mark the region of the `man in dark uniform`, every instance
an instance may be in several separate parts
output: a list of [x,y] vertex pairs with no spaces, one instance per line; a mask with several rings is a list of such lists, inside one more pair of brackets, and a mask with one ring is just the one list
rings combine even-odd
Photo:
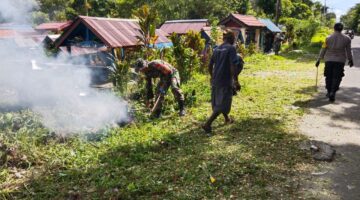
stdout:
[[160,117],[162,109],[162,105],[164,101],[165,95],[170,86],[175,99],[178,101],[180,111],[179,114],[180,116],[184,116],[185,114],[184,96],[180,88],[180,78],[177,69],[172,66],[168,63],[164,61],[160,60],[156,60],[149,62],[140,58],[136,61],[135,68],[136,71],[145,74],[146,80],[147,100],[152,100],[154,97],[152,86],[152,78],[161,78],[157,86],[156,91],[157,92],[155,104],[152,110],[152,116],[156,117]]
[[321,50],[320,55],[316,63],[316,67],[318,67],[321,59],[325,59],[325,68],[324,75],[326,78],[326,82],[327,96],[331,102],[334,102],[336,93],[338,90],[341,82],[344,75],[344,69],[345,63],[348,58],[349,62],[348,63],[351,68],[353,65],[353,60],[351,50],[351,39],[347,36],[341,33],[344,27],[342,23],[336,23],[334,27],[334,33],[327,38]]
[[279,55],[279,53],[281,49],[281,44],[284,40],[283,35],[282,37],[281,33],[277,33],[275,36],[273,45],[273,49],[275,53],[275,55]]
[[209,66],[209,71],[211,78],[211,100],[213,113],[207,121],[202,127],[206,133],[211,133],[212,130],[211,127],[212,122],[221,114],[223,114],[226,123],[230,123],[232,121],[228,115],[231,109],[232,98],[233,94],[234,71],[235,67],[239,60],[238,60],[235,47],[234,48],[235,37],[234,33],[229,30],[224,33],[223,37],[224,43],[215,49],[212,56]]

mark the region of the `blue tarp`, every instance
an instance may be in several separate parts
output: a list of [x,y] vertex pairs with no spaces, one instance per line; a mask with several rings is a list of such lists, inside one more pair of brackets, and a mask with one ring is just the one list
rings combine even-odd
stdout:
[[280,28],[275,25],[270,19],[259,19],[259,21],[266,25],[267,29],[274,33],[282,32]]
[[[159,43],[155,44],[155,48],[159,49],[168,48],[173,46],[173,43],[171,42],[167,43]],[[149,45],[149,47],[153,47],[153,45]]]

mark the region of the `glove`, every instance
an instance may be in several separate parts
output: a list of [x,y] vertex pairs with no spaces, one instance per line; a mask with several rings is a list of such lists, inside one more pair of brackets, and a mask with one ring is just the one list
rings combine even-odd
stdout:
[[354,63],[353,65],[353,60],[349,60],[348,65],[351,67],[353,67]]
[[320,64],[320,60],[317,60],[316,64],[315,65],[317,68]]
[[159,88],[159,93],[163,95],[165,95],[165,91],[164,88]]

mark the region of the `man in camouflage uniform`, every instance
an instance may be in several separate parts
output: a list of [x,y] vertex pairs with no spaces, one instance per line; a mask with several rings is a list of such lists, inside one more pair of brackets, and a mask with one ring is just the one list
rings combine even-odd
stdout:
[[177,69],[168,63],[164,61],[160,60],[154,60],[149,62],[140,58],[136,62],[135,66],[135,70],[144,74],[146,78],[147,99],[151,101],[154,97],[152,86],[152,78],[161,78],[156,88],[156,99],[155,104],[152,110],[152,116],[156,117],[160,117],[164,100],[165,95],[170,86],[175,99],[178,101],[179,108],[180,110],[179,115],[184,117],[185,113],[185,107],[184,96],[180,88],[180,78]]

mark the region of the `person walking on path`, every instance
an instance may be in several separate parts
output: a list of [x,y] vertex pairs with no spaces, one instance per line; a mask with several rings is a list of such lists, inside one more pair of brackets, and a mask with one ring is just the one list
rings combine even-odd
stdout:
[[316,63],[316,67],[318,67],[321,59],[325,59],[325,69],[324,74],[326,83],[327,95],[326,95],[329,99],[330,102],[334,102],[336,93],[339,90],[340,84],[344,75],[344,68],[347,58],[349,61],[348,63],[351,68],[353,65],[353,59],[351,51],[351,39],[347,36],[341,33],[344,27],[342,23],[336,23],[334,27],[334,33],[327,38],[322,48],[318,59]]
[[209,71],[211,78],[211,94],[212,114],[210,117],[202,127],[206,133],[211,133],[212,129],[211,126],[214,120],[222,113],[225,119],[225,123],[231,123],[232,121],[228,114],[230,113],[232,101],[234,81],[234,72],[235,66],[239,60],[237,57],[236,50],[234,46],[235,38],[235,34],[231,31],[226,31],[223,36],[224,43],[215,49],[209,64]]
[[160,60],[154,60],[149,62],[140,58],[135,62],[135,71],[145,74],[146,80],[147,100],[151,101],[154,97],[152,85],[152,78],[160,78],[159,82],[156,89],[157,90],[156,101],[153,106],[151,115],[154,117],[159,118],[161,114],[162,107],[167,90],[171,87],[172,92],[175,98],[178,102],[180,111],[179,113],[180,117],[185,115],[185,105],[184,96],[180,88],[180,77],[177,69],[172,66],[168,63],[164,61]]

